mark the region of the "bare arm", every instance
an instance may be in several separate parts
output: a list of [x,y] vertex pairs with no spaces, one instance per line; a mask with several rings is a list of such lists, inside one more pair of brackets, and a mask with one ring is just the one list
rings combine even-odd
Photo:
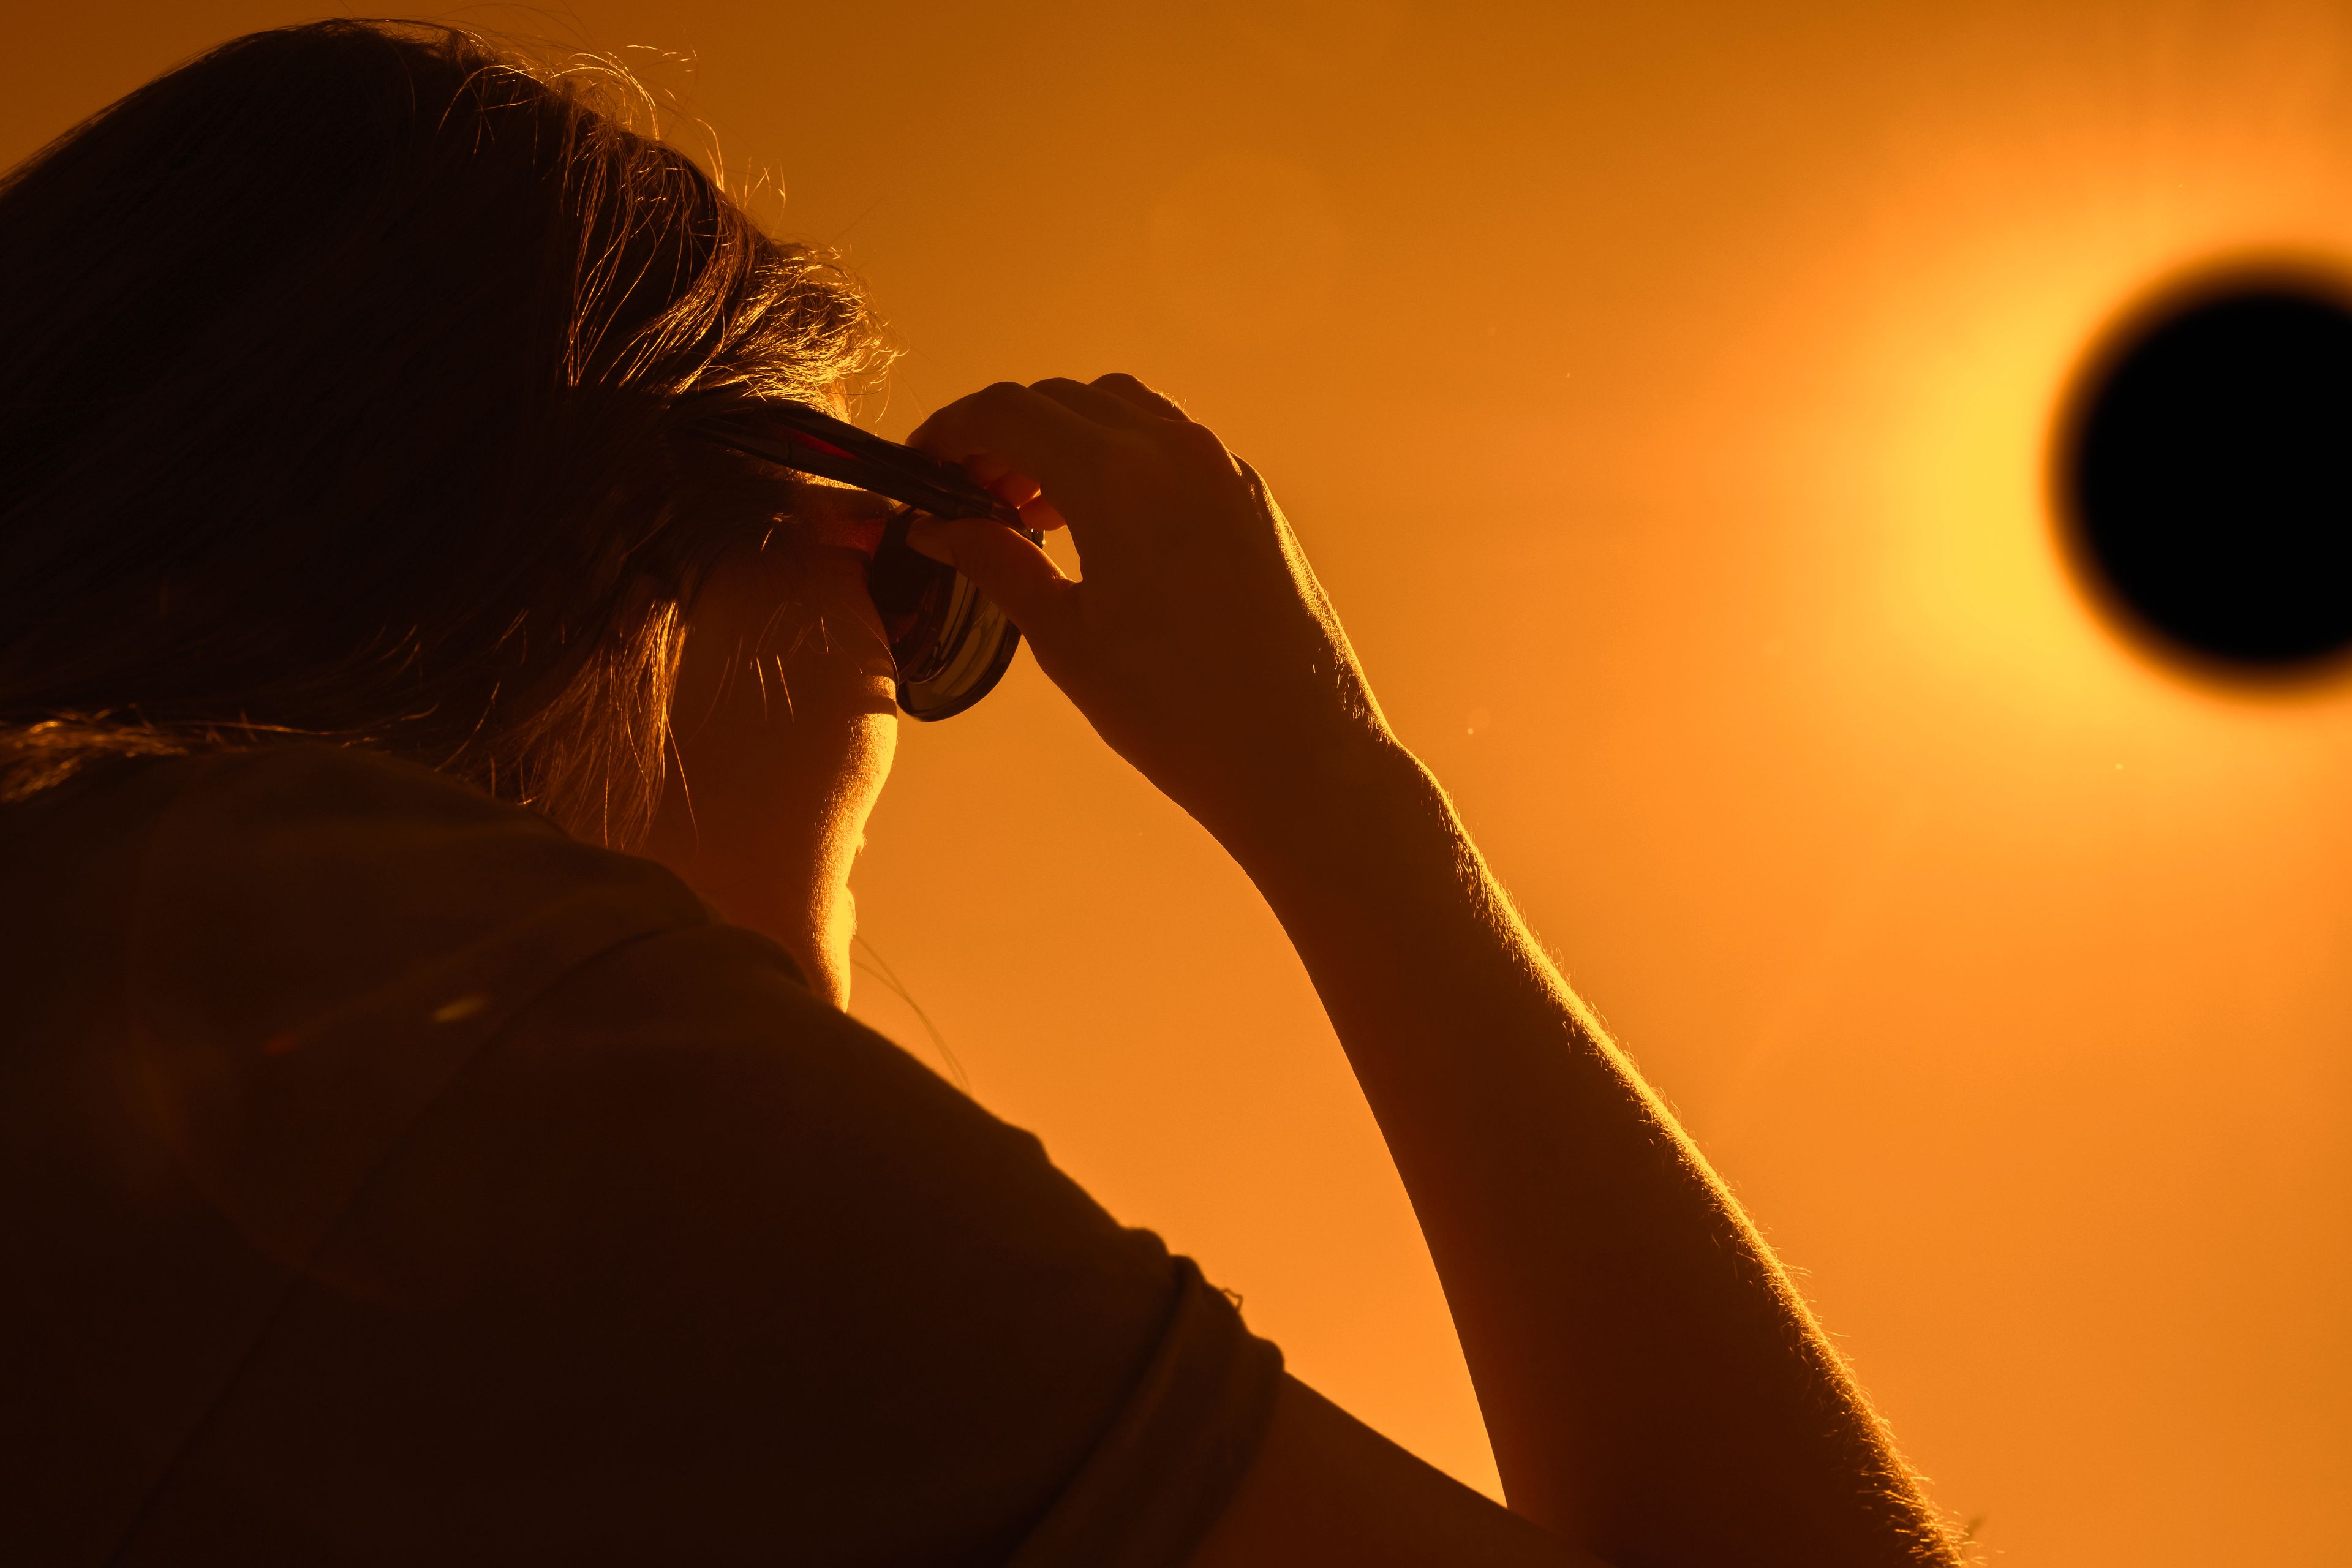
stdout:
[[[938,454],[969,463],[1037,523],[1072,526],[1087,576],[1074,583],[1012,531],[983,522],[925,525],[918,542],[955,561],[1023,626],[1045,669],[1111,743],[1220,838],[1265,894],[1308,969],[1399,1165],[1444,1282],[1513,1510],[1569,1545],[1621,1563],[1916,1564],[1955,1560],[1916,1488],[1774,1258],[1672,1118],[1573,997],[1485,867],[1437,782],[1389,732],[1336,620],[1270,495],[1206,430],[1129,377],[992,388],[940,412],[914,438]],[[1451,1506],[1425,1487],[1349,1488],[1349,1476],[1381,1464],[1295,1390],[1261,1468],[1297,1476],[1248,1491],[1202,1560],[1220,1567],[1284,1559],[1260,1533],[1314,1516],[1313,1498],[1359,1492],[1367,1507],[1433,1521]],[[1464,1537],[1443,1552],[1356,1561],[1535,1562]]]

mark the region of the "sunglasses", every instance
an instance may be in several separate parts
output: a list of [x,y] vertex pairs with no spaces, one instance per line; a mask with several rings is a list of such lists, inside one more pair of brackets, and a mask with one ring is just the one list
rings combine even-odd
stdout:
[[803,405],[776,402],[752,415],[698,426],[697,434],[726,449],[797,473],[833,480],[900,502],[872,560],[868,584],[897,664],[896,702],[910,719],[933,721],[965,711],[996,687],[1020,646],[1018,629],[961,574],[911,549],[906,538],[908,521],[918,512],[939,518],[990,518],[1042,544],[1042,533],[1023,527],[1017,510],[997,500],[960,468]]

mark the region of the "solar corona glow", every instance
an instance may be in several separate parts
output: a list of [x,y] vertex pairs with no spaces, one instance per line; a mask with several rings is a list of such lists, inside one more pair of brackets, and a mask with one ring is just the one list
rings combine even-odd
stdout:
[[2282,271],[2222,274],[2169,292],[2133,313],[2092,363],[2061,440],[2063,515],[2079,572],[2134,633],[2152,638],[2167,652],[2241,677],[2305,673],[2352,646],[2352,307],[2332,280]]

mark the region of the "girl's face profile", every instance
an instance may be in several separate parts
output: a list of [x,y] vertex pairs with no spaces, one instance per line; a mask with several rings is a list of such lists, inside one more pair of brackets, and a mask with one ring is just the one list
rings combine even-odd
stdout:
[[672,712],[673,763],[647,852],[680,874],[730,921],[767,933],[793,956],[818,994],[845,1005],[849,991],[848,949],[856,921],[847,880],[872,808],[887,778],[896,742],[895,663],[866,586],[866,568],[887,513],[887,503],[855,490],[807,484],[794,487],[794,516],[767,540],[727,557],[704,585],[690,611]]

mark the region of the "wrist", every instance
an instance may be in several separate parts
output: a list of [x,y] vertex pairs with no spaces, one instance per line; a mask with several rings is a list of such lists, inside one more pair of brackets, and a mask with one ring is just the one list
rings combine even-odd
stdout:
[[1231,820],[1208,825],[1223,845],[1271,898],[1278,887],[1303,876],[1320,883],[1358,879],[1401,856],[1412,858],[1438,839],[1451,843],[1459,833],[1442,786],[1417,757],[1377,721],[1339,728],[1295,749],[1281,766],[1267,764],[1244,792],[1250,807]]

